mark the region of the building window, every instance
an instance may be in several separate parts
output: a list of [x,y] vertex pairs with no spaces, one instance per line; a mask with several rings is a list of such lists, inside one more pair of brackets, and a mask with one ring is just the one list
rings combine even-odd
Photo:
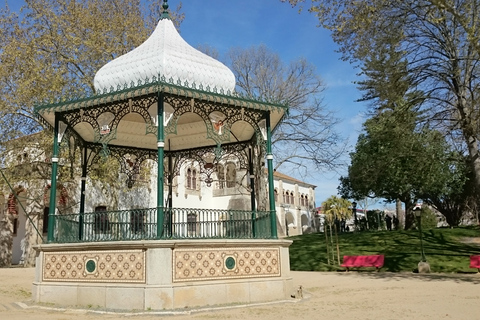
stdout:
[[274,198],[275,202],[278,202],[278,190],[276,189],[274,189]]
[[19,223],[18,218],[14,218],[13,223],[13,236],[16,236],[18,231],[18,225]]
[[192,176],[191,181],[192,189],[196,189],[196,185],[197,185],[196,181],[197,177],[196,178],[197,174],[197,172],[194,168],[194,170],[192,170]]
[[43,225],[42,230],[43,234],[47,234],[48,233],[48,229],[49,213],[49,207],[45,207],[43,213]]
[[283,191],[283,203],[288,203],[289,199],[288,194],[288,192]]
[[303,194],[300,197],[300,206],[303,206],[308,207],[308,196]]
[[291,192],[290,193],[290,202],[288,203],[293,204],[294,204],[294,195],[293,191]]
[[226,175],[225,179],[227,184],[227,188],[234,188],[236,183],[236,168],[234,163],[228,163],[226,169]]
[[234,163],[229,163],[224,166],[220,164],[217,166],[218,188],[219,189],[230,188],[234,188],[236,184],[236,167]]
[[106,206],[99,206],[95,208],[95,220],[94,218],[95,232],[98,233],[106,233],[110,231],[110,224],[108,214],[106,211]]
[[186,188],[188,189],[195,190],[196,188],[196,182],[197,176],[196,178],[197,172],[195,169],[189,168],[187,169],[186,178]]

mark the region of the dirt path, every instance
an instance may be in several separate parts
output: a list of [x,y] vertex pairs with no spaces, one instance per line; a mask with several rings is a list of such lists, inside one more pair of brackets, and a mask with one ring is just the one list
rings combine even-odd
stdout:
[[480,319],[480,274],[459,274],[453,275],[370,272],[331,273],[313,272],[292,272],[295,286],[303,285],[304,299],[293,299],[287,302],[246,307],[227,308],[197,312],[187,311],[173,315],[167,313],[113,314],[71,309],[57,309],[35,306],[31,306],[30,296],[31,286],[34,276],[34,268],[8,268],[0,270],[0,319],[23,320],[38,319],[61,320],[117,319],[121,318],[138,319],[156,319],[163,318],[179,320],[190,319],[256,319],[261,320],[302,319],[410,319],[440,319],[471,320]]

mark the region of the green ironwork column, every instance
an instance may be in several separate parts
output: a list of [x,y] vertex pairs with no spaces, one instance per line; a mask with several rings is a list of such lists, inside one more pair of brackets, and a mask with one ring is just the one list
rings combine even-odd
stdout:
[[164,103],[163,94],[159,92],[157,100],[157,139],[158,161],[157,169],[158,167],[157,176],[157,239],[161,238],[163,234],[164,220],[164,149],[165,145],[164,138],[164,121],[163,117],[164,107]]
[[49,212],[47,242],[52,242],[54,239],[55,224],[56,198],[57,176],[59,157],[58,159],[59,145],[59,122],[58,115],[55,113],[54,137],[53,146],[53,154],[51,160],[52,164],[51,183],[50,193]]
[[268,181],[269,201],[270,207],[271,229],[271,237],[275,239],[278,238],[277,234],[276,217],[276,213],[274,193],[273,165],[273,159],[271,137],[271,129],[270,116],[270,112],[268,112],[266,119],[267,143],[267,154],[266,154],[268,174]]
[[256,209],[255,188],[255,178],[254,173],[253,156],[253,152],[252,147],[249,147],[249,160],[248,158],[249,164],[249,174],[251,194],[251,209],[252,233],[254,239],[256,236]]
[[85,146],[83,150],[82,168],[81,185],[80,202],[79,223],[79,240],[83,240],[83,226],[84,222],[85,202],[86,180],[87,172],[87,161],[88,163],[87,154],[87,149]]
[[[173,197],[172,199],[173,191],[173,163],[171,153],[168,157],[168,194],[167,203],[168,201],[167,217],[168,235],[170,238],[173,234]],[[171,151],[170,147],[170,143],[169,148]]]

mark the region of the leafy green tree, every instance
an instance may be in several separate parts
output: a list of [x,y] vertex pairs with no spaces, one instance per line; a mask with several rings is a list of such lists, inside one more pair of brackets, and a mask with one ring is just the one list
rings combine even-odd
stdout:
[[425,196],[424,203],[428,204],[441,213],[445,217],[446,221],[450,226],[454,227],[459,225],[465,212],[477,212],[476,204],[477,200],[475,193],[475,183],[466,160],[464,156],[453,151],[445,160],[449,162],[449,175],[443,180],[443,184],[437,184],[437,188],[431,191]]
[[[359,136],[356,147],[355,152],[351,153],[351,164],[348,170],[348,177],[342,177],[341,194],[353,195],[375,196],[383,198],[390,202],[394,202],[398,199],[405,203],[406,214],[405,221],[405,228],[410,228],[414,221],[412,209],[418,199],[422,199],[426,202],[461,193],[464,187],[466,178],[459,166],[459,161],[455,153],[451,151],[443,136],[440,132],[426,129],[417,130],[415,125],[416,114],[410,110],[404,110],[386,111],[366,121],[364,125],[365,132]],[[446,214],[441,205],[441,201],[436,201],[437,209]]]

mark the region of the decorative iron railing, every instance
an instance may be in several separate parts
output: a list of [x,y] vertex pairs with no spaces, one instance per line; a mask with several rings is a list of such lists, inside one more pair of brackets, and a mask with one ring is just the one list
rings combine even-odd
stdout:
[[164,224],[159,235],[157,225],[158,213],[156,208],[114,211],[103,211],[79,214],[58,214],[52,217],[55,222],[55,228],[52,243],[96,242],[101,241],[155,240],[168,239],[261,239],[273,238],[271,232],[271,212],[228,210],[181,208],[162,208]]

